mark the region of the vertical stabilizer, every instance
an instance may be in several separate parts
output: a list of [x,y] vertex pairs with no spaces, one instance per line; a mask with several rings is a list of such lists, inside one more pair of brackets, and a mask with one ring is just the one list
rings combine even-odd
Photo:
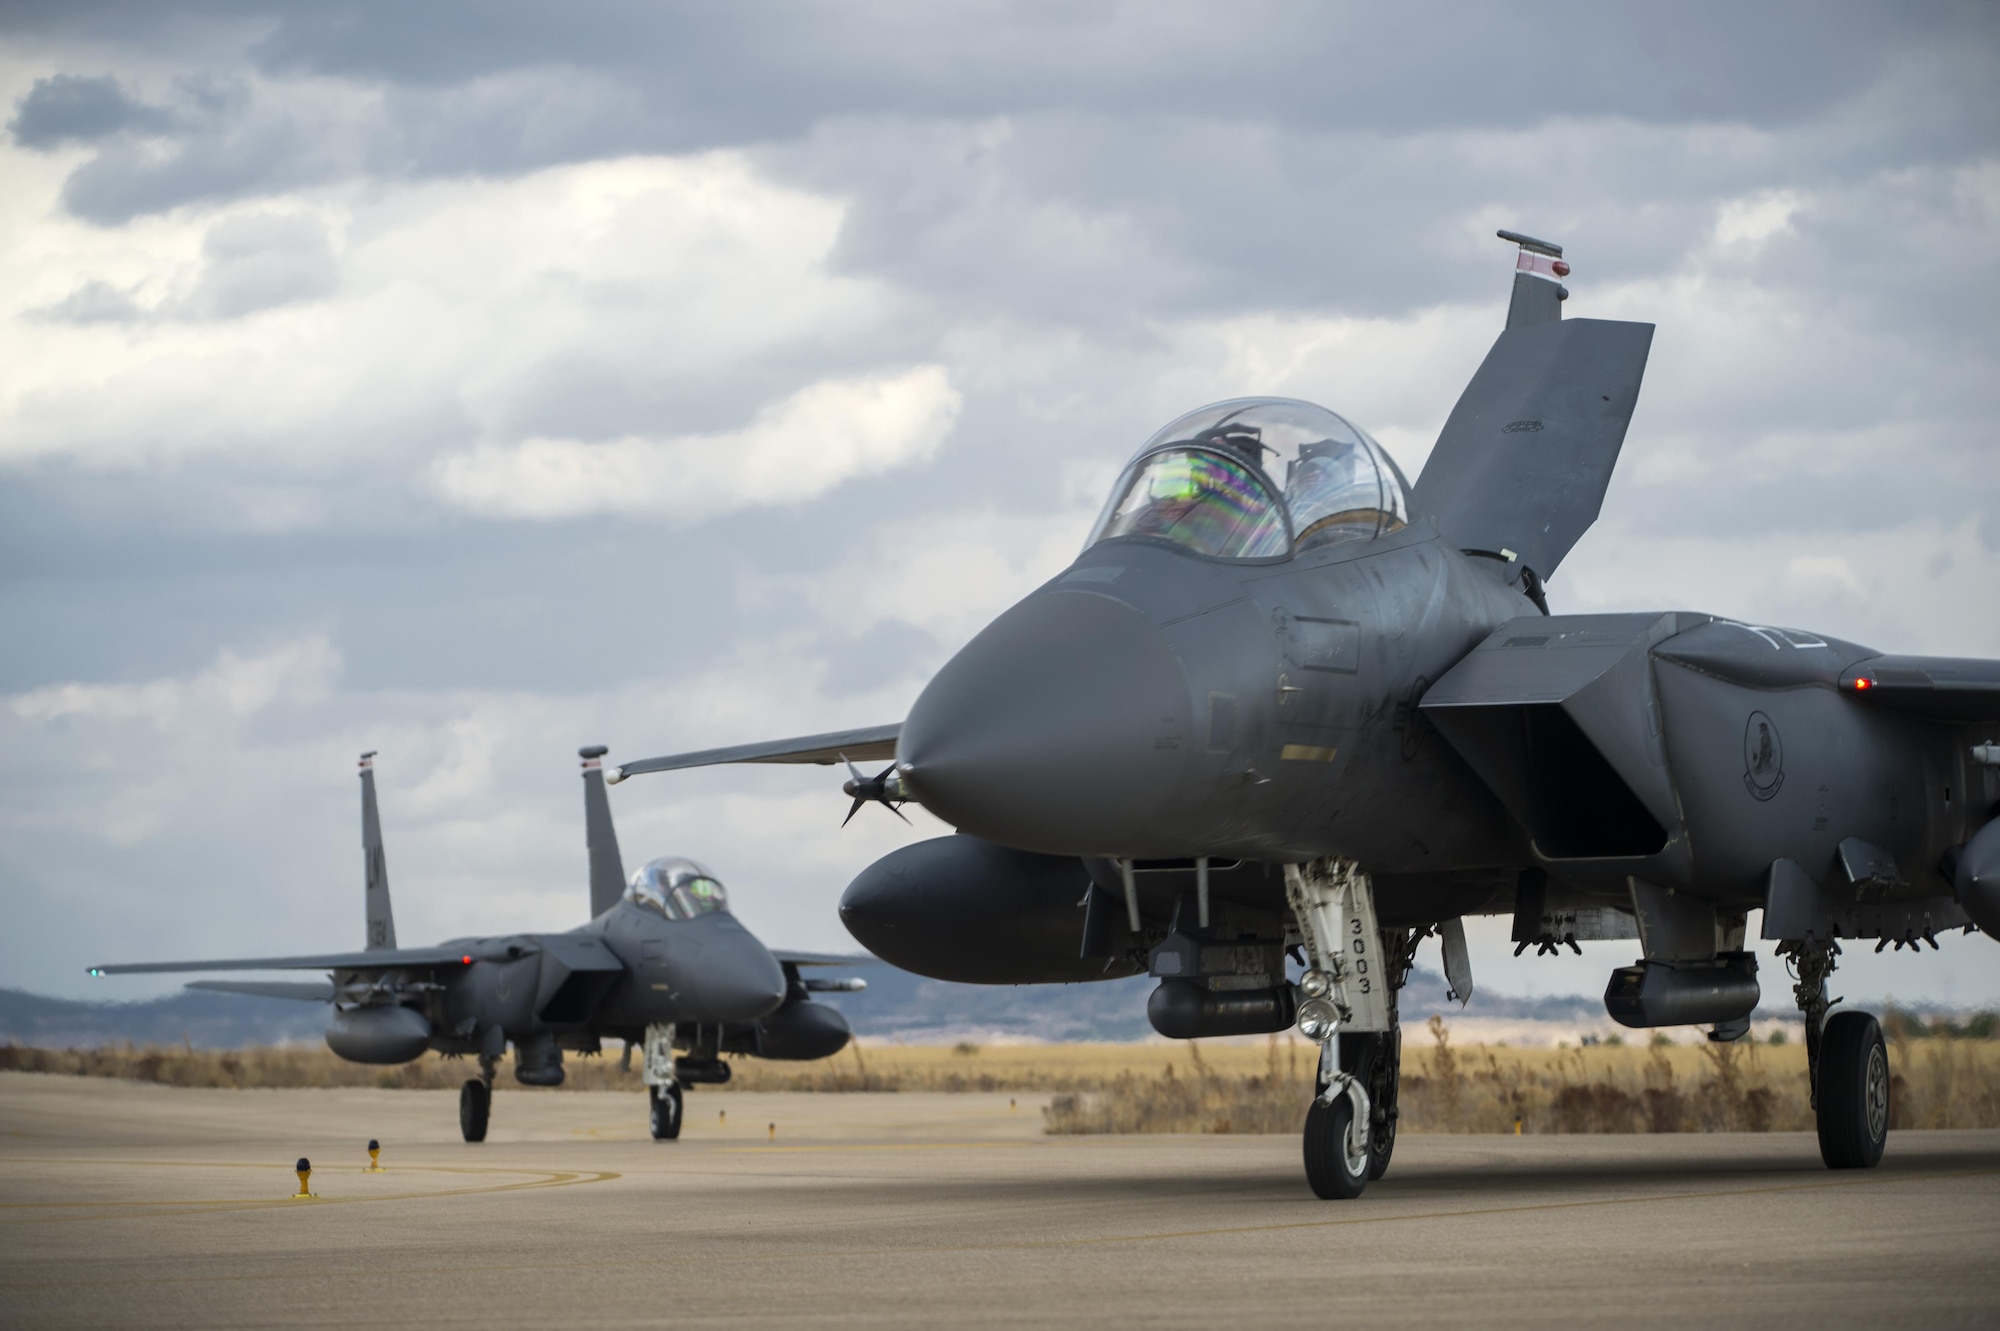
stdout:
[[587,843],[592,918],[598,917],[622,900],[625,884],[621,858],[600,759],[609,751],[603,745],[594,745],[579,749],[584,787]]
[[1519,246],[1513,290],[1506,325],[1510,328],[1561,321],[1561,303],[1569,294],[1560,281],[1569,274],[1569,266],[1562,258],[1562,246],[1506,230],[1499,230],[1496,235]]
[[397,946],[374,779],[373,762],[376,752],[370,751],[360,756],[359,763],[362,797],[362,830],[364,854],[366,926],[365,951],[393,949]]

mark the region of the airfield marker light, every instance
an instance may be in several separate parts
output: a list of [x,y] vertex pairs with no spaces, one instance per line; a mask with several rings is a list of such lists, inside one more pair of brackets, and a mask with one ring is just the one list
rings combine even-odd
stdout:
[[364,1172],[387,1172],[379,1165],[380,1143],[375,1139],[370,1139],[367,1145],[367,1151],[370,1161]]
[[775,1142],[775,1122],[768,1123],[769,1141]]
[[309,1180],[311,1172],[310,1159],[301,1156],[297,1161],[295,1168],[299,1184],[299,1190],[292,1195],[292,1199],[310,1199],[316,1196],[309,1191]]

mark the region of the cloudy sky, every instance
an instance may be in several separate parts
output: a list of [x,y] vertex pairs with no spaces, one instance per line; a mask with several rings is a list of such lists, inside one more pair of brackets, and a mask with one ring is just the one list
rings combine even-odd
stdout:
[[[354,755],[376,748],[401,939],[577,924],[586,903],[575,747],[596,740],[623,757],[894,720],[955,646],[1072,556],[1122,457],[1169,416],[1220,396],[1274,392],[1326,402],[1372,428],[1412,475],[1503,318],[1512,258],[1497,225],[1561,240],[1574,264],[1569,313],[1657,322],[1649,379],[1604,516],[1550,586],[1556,611],[1682,607],[1821,630],[1891,650],[2000,656],[2000,364],[2000,11],[1985,3],[1437,6],[1097,3],[917,5],[430,4],[10,3],[0,26],[0,966],[0,985],[105,996],[81,971],[99,960],[358,946],[361,932]],[[710,860],[766,939],[798,947],[847,946],[832,906],[852,873],[913,833],[875,811],[841,831],[837,775],[809,767],[651,776],[613,793],[628,863],[671,852]],[[1973,937],[1930,959],[1858,962],[1850,989],[1962,1002],[2000,1000],[2000,951]],[[1594,992],[1630,943],[1561,963],[1507,958],[1502,920],[1475,932],[1481,984],[1510,992]]]

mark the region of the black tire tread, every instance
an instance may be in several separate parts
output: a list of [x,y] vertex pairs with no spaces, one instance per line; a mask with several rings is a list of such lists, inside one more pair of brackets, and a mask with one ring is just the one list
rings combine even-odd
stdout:
[[469,1143],[483,1142],[486,1137],[490,1119],[491,1091],[483,1081],[475,1079],[466,1081],[461,1088],[460,1105],[460,1122],[463,1139]]
[[1834,1013],[1828,1020],[1819,1044],[1816,1131],[1825,1164],[1832,1169],[1872,1168],[1880,1161],[1886,1142],[1886,1128],[1878,1138],[1869,1125],[1866,1102],[1868,1066],[1872,1050],[1886,1048],[1878,1022],[1872,1015],[1857,1010]]
[[[674,1140],[679,1137],[684,1119],[684,1103],[680,1086],[649,1087],[649,1129],[655,1140]],[[659,1109],[661,1100],[670,1100],[673,1105],[673,1111],[668,1121],[663,1126]]]
[[1366,1165],[1360,1171],[1350,1171],[1345,1151],[1345,1140],[1353,1109],[1351,1101],[1343,1094],[1330,1105],[1315,1099],[1308,1111],[1303,1134],[1304,1163],[1308,1183],[1315,1195],[1323,1200],[1347,1200],[1359,1197],[1366,1187],[1370,1172]]

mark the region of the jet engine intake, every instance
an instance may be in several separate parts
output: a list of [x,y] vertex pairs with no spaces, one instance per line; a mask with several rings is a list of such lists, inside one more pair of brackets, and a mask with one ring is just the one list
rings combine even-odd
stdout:
[[1722,953],[1714,962],[1643,961],[1614,971],[1604,997],[1607,1013],[1618,1023],[1631,1028],[1723,1024],[1747,1019],[1760,999],[1755,954],[1747,952]]
[[384,1065],[405,1063],[421,1056],[429,1046],[432,1030],[430,1023],[420,1012],[408,1007],[383,1005],[334,1009],[324,1037],[328,1046],[338,1056],[352,1062]]
[[1988,937],[2000,938],[2000,817],[1988,822],[1958,853],[1954,877],[1954,886],[1958,904]]

